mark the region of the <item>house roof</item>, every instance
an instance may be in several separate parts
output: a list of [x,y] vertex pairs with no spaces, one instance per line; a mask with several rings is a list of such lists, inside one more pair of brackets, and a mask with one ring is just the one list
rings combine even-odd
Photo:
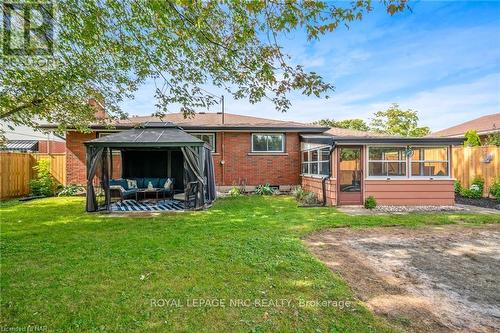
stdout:
[[203,146],[205,142],[182,130],[173,123],[151,122],[147,122],[139,127],[114,133],[109,135],[85,142],[85,145],[94,146],[123,148],[126,147],[156,147]]
[[495,132],[500,131],[500,113],[496,113],[480,117],[445,129],[433,133],[429,136],[436,137],[447,137],[462,136],[469,130],[476,130],[479,135],[489,134]]
[[[242,131],[246,130],[251,131],[259,130],[266,131],[303,132],[312,133],[322,133],[329,128],[313,125],[290,121],[285,121],[247,116],[228,113],[224,113],[224,122],[222,113],[210,113],[200,112],[185,118],[183,113],[169,113],[161,117],[149,116],[133,116],[123,120],[114,120],[107,124],[96,124],[89,126],[93,129],[106,129],[111,126],[119,129],[132,128],[146,122],[171,122],[186,130],[198,130],[202,131],[207,130]],[[55,128],[58,126],[53,125],[44,125],[41,127],[50,128]]]
[[4,147],[1,147],[2,150],[17,151],[38,151],[38,140],[9,140]]

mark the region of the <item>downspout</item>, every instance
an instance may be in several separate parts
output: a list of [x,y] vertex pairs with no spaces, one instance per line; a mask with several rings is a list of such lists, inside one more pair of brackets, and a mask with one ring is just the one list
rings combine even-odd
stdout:
[[333,163],[331,163],[332,154],[335,147],[335,143],[332,137],[332,141],[330,146],[329,155],[330,166],[328,175],[323,177],[322,180],[322,191],[323,201],[322,206],[326,206],[327,201],[326,196],[326,185],[325,187],[326,182],[332,175]]

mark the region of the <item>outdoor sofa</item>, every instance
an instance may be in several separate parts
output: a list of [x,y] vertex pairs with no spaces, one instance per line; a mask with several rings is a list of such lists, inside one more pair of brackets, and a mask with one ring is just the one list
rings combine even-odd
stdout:
[[[148,188],[148,184],[150,183],[154,189],[160,190],[159,192],[163,198],[172,198],[174,194],[174,190],[175,178],[141,178],[134,177],[125,179],[122,178],[118,179],[110,179],[109,184],[110,185],[111,197],[120,197],[120,200],[132,199],[136,199],[136,193],[140,190],[144,190]],[[135,180],[137,183],[137,188],[130,188],[128,180]],[[165,188],[165,184],[168,179],[172,181],[170,188]]]

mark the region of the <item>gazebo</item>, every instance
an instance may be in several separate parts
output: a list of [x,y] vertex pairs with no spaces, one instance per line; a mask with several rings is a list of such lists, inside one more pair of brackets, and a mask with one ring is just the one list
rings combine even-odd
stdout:
[[[184,131],[174,123],[160,122],[147,122],[135,128],[111,134],[85,142],[87,157],[87,184],[86,211],[91,212],[102,210],[111,211],[110,175],[113,175],[113,157],[119,154],[121,169],[121,178],[138,177],[171,177],[175,175],[177,194],[186,191],[193,183],[196,190],[193,209],[207,208],[216,198],[213,162],[211,149],[205,142]],[[104,205],[98,205],[95,188],[95,183],[100,183],[104,196]]]

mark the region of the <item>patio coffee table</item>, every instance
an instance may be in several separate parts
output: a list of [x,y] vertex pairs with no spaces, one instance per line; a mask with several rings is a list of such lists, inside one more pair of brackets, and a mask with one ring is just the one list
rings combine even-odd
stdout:
[[160,198],[159,197],[159,193],[162,192],[162,189],[156,188],[152,189],[141,189],[137,190],[136,195],[136,201],[140,201],[140,195],[138,194],[142,194],[142,200],[146,200],[147,198],[147,194],[150,193],[154,193],[156,196],[157,197],[152,199],[156,199],[157,202]]

